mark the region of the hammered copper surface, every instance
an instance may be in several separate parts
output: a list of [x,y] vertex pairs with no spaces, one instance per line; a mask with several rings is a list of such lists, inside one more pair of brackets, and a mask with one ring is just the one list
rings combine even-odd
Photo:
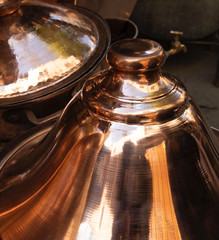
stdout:
[[[70,9],[62,6],[35,1],[27,1],[21,1],[20,8],[15,12],[0,18],[0,105],[3,105],[19,103],[49,94],[67,86],[89,72],[100,60],[103,56],[109,44],[109,31],[103,19],[88,10],[76,7]],[[15,0],[11,0],[11,2],[18,2]]]
[[[23,144],[27,147],[18,146],[5,153],[0,164],[0,231],[2,239],[39,239],[116,240],[121,239],[128,240],[197,240],[218,240],[218,223],[219,219],[218,202],[219,189],[218,172],[218,143],[206,121],[180,81],[159,69],[165,59],[162,48],[156,43],[148,40],[134,39],[115,43],[109,51],[109,61],[114,67],[87,81],[82,89],[70,102],[59,120],[47,136],[35,145],[32,141]],[[137,58],[135,71],[130,70],[130,66],[126,67],[123,60],[117,62],[119,54],[124,57],[124,53]]]

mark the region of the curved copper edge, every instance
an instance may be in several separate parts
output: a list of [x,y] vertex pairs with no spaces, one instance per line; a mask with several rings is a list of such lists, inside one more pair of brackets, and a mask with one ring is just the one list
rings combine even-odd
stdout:
[[[3,166],[1,165],[5,163],[2,162],[2,159],[6,159],[11,157],[11,156],[17,151],[12,149],[22,149],[27,143],[27,145],[33,141],[34,144],[38,144],[41,139],[42,136],[42,138],[45,137],[43,136],[48,134],[55,122],[55,120],[52,120],[47,122],[32,128],[33,129],[28,130],[23,134],[13,140],[9,143],[5,145],[5,146],[0,152],[1,159],[0,160],[0,168]],[[40,140],[38,142],[38,136]],[[20,146],[20,147],[17,146],[21,145]]]
[[13,13],[18,10],[20,6],[21,0],[5,0],[0,6],[0,16],[2,17]]
[[211,127],[212,130],[218,141],[219,141],[219,129],[215,128],[216,127]]

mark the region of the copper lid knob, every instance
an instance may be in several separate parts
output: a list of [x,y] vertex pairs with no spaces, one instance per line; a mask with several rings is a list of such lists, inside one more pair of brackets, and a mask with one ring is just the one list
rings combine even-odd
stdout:
[[110,65],[115,68],[124,71],[136,71],[143,72],[147,71],[154,70],[162,66],[165,61],[165,56],[163,48],[157,42],[151,41],[147,41],[144,39],[137,39],[134,41],[131,39],[127,39],[123,41],[114,43],[109,51],[107,59]]

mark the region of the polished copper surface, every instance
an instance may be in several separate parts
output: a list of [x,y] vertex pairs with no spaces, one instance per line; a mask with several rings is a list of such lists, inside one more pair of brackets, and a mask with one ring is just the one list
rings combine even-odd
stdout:
[[0,0],[0,16],[4,16],[12,13],[16,11],[20,6],[20,4],[21,0]]
[[[162,63],[163,49],[153,41],[137,39],[129,39],[114,44],[109,51],[108,59],[113,68],[97,75],[86,82],[83,88],[72,100],[65,109],[61,117],[45,138],[43,132],[36,134],[36,145],[32,137],[2,154],[0,165],[0,239],[39,239],[116,240],[120,239],[131,240],[178,240],[182,239],[187,240],[217,240],[219,235],[218,226],[219,215],[218,206],[219,185],[218,174],[219,145],[215,137],[195,103],[187,93],[182,83],[174,77],[160,70]],[[131,71],[129,66],[121,68],[121,61],[113,61],[125,52],[130,59],[133,51],[133,59],[137,59],[136,68]],[[145,64],[145,72],[141,69],[146,61],[146,54],[153,64]]]
[[58,5],[35,1],[27,1],[21,1],[20,8],[15,12],[0,18],[0,80],[0,105],[2,106],[19,103],[47,95],[55,92],[62,88],[66,88],[72,83],[77,81],[93,69],[104,55],[109,44],[110,34],[106,24],[103,19],[90,11],[79,7],[72,7],[71,9]]
[[111,66],[115,67],[118,69],[126,71],[140,71],[144,72],[148,70],[153,70],[161,66],[164,62],[165,57],[161,46],[152,41],[145,43],[145,41],[139,40],[138,39],[138,44],[136,47],[136,43],[131,41],[127,41],[115,43],[108,54],[108,61],[110,61]]

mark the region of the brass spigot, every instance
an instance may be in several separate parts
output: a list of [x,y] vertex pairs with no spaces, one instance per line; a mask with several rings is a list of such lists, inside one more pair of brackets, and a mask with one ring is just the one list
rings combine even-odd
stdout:
[[167,56],[175,54],[182,51],[185,52],[187,52],[187,47],[179,41],[179,36],[184,34],[182,33],[184,32],[174,31],[170,31],[170,34],[175,35],[174,37],[174,41],[172,41],[172,48],[166,52]]

